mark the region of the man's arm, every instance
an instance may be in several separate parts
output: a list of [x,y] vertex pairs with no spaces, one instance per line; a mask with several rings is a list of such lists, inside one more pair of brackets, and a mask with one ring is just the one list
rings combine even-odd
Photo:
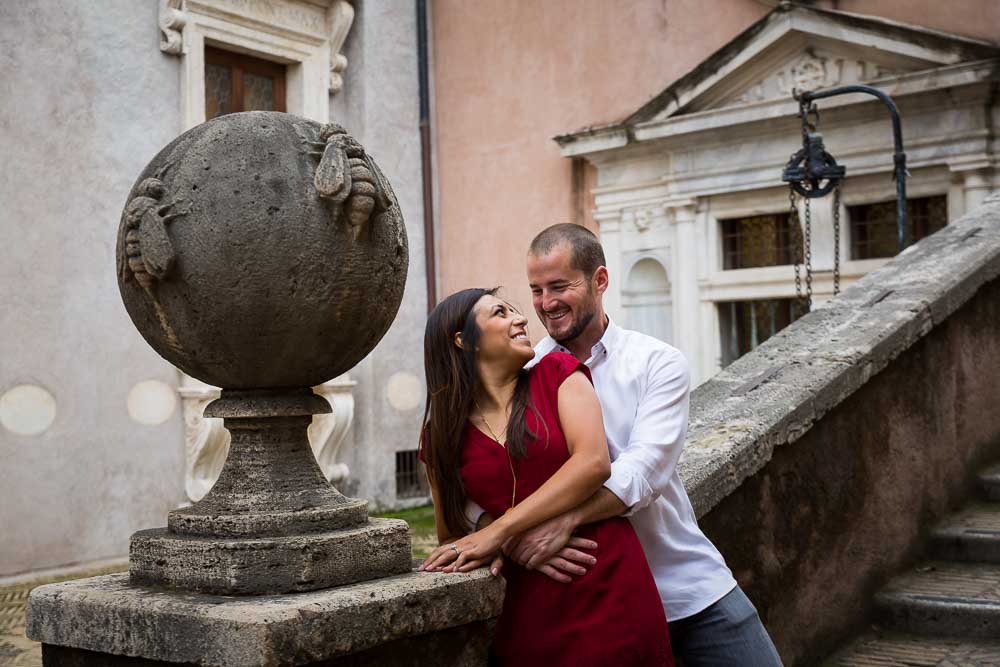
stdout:
[[581,525],[620,515],[629,515],[650,505],[662,494],[673,475],[682,450],[687,428],[689,401],[689,375],[686,360],[678,352],[664,350],[652,357],[647,374],[647,384],[637,409],[628,444],[612,464],[611,476],[600,489],[581,505],[526,532],[514,543],[508,545],[506,554],[529,569],[538,567],[564,546],[574,530]]
[[[555,560],[561,557],[565,560],[563,553],[574,545],[574,541],[581,539],[573,537],[573,532],[582,525],[621,515],[628,510],[627,506],[608,489],[602,487],[577,508],[549,520],[509,542],[504,551],[512,559],[528,568],[544,570],[551,566],[560,571],[561,561]],[[580,576],[585,573],[573,569],[564,571]],[[597,543],[588,541],[591,546],[582,547],[590,549],[597,548]],[[558,580],[563,581],[561,577],[551,577]],[[586,563],[594,564],[595,560]]]
[[612,464],[612,474],[603,486],[617,496],[628,509],[623,513],[627,516],[648,506],[664,493],[673,475],[682,452],[684,439],[687,432],[689,405],[689,367],[683,355],[672,349],[663,349],[651,356],[645,391],[639,403],[627,445]]

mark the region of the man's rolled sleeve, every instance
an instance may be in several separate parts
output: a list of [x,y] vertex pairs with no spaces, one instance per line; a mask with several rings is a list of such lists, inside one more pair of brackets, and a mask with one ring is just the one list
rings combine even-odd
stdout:
[[467,530],[469,534],[475,532],[478,524],[484,513],[486,513],[484,509],[470,499],[467,499],[465,507],[465,517],[467,524]]
[[610,476],[604,486],[618,497],[630,509],[623,515],[627,516],[650,505],[664,492],[673,474],[681,454],[687,429],[689,398],[689,374],[687,362],[680,353],[672,349],[666,349],[652,356],[647,376],[648,382],[638,406],[634,423],[627,445],[612,463]]

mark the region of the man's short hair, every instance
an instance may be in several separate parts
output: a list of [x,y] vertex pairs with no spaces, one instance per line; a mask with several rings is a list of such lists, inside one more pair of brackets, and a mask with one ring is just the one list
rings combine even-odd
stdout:
[[600,266],[607,266],[602,246],[595,235],[583,226],[571,223],[561,223],[550,226],[535,236],[530,245],[529,253],[534,255],[541,256],[548,254],[559,245],[566,244],[570,249],[570,258],[571,268],[582,271],[589,280]]

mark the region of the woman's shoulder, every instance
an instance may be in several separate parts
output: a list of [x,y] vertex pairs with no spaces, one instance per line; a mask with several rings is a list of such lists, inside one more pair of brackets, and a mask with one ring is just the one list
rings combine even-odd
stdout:
[[559,351],[551,351],[530,369],[533,377],[540,381],[548,381],[558,385],[576,371],[581,370],[590,379],[590,372],[586,365],[571,354]]

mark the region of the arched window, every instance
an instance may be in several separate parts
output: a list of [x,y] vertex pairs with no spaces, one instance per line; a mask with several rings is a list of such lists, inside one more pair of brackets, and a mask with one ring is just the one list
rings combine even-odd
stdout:
[[635,263],[629,272],[622,295],[627,327],[654,337],[668,343],[672,341],[672,307],[670,285],[666,270],[660,262],[652,258],[645,258]]

